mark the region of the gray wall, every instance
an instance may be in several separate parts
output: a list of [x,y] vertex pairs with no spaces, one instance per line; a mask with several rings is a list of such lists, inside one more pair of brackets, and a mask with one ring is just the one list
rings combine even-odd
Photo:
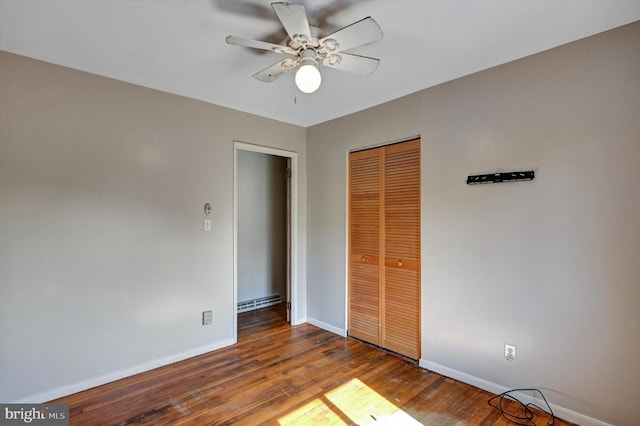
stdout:
[[238,302],[279,294],[284,299],[286,295],[286,180],[287,158],[250,151],[239,150],[237,160],[237,208],[237,232]]
[[[640,414],[640,227],[640,167],[640,22],[425,90],[389,103],[308,129],[309,222],[308,233],[308,318],[345,329],[345,315],[347,151],[420,135],[422,139],[422,365],[488,388],[540,387],[555,405],[586,415],[580,422],[604,421],[618,425],[635,425]],[[529,169],[537,171],[533,182],[467,186],[464,179],[472,174]],[[518,360],[512,364],[504,360],[504,343],[517,344]]]
[[[234,139],[299,153],[298,242],[298,323],[306,319],[306,178],[305,129],[267,119],[5,53],[0,56],[0,401],[43,400],[232,343],[235,315],[233,284],[233,247]],[[213,203],[212,232],[203,232],[204,202]],[[213,326],[201,326],[201,311],[213,309]]]

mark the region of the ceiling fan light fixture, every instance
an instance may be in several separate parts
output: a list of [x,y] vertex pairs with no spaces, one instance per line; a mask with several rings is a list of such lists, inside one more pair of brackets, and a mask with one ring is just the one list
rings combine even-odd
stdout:
[[299,90],[308,94],[315,92],[320,87],[321,81],[321,75],[319,71],[317,61],[315,57],[315,51],[312,49],[305,49],[301,54],[300,66],[295,76],[295,83]]
[[296,85],[301,92],[309,94],[314,92],[320,87],[321,81],[321,75],[316,65],[306,64],[301,66],[296,73],[295,78]]
[[304,93],[313,93],[320,87],[322,78],[319,69],[319,60],[326,67],[367,76],[373,73],[381,60],[345,52],[353,48],[380,40],[383,35],[379,26],[373,18],[367,17],[334,31],[327,36],[324,31],[311,25],[303,5],[294,3],[277,1],[270,3],[288,36],[288,43],[284,45],[232,36],[226,36],[227,44],[242,46],[288,55],[290,57],[279,61],[254,74],[254,78],[263,82],[272,82],[288,71],[296,67],[295,81],[297,88]]

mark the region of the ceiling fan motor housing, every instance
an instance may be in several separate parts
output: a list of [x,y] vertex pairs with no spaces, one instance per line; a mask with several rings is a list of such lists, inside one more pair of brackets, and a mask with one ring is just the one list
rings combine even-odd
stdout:
[[317,67],[317,55],[316,51],[312,48],[307,48],[303,50],[302,50],[299,55],[300,59],[300,65],[312,65]]

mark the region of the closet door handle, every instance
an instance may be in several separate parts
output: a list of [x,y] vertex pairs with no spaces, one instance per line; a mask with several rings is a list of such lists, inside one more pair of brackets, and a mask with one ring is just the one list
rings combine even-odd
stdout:
[[403,261],[402,260],[398,260],[397,262],[397,266],[400,267],[404,266],[403,265]]
[[363,262],[366,262],[366,256],[363,255],[361,258],[362,263]]

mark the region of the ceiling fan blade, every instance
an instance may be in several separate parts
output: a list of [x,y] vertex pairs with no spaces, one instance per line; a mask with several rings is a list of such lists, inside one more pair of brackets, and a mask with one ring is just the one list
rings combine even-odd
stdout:
[[309,43],[312,41],[312,37],[305,9],[302,5],[298,4],[282,2],[276,2],[271,4],[275,12],[289,36],[294,43],[299,43],[304,42]]
[[324,59],[323,64],[325,66],[343,71],[351,72],[365,76],[371,75],[378,67],[380,60],[375,58],[368,57],[340,52],[331,55]]
[[228,44],[241,46],[258,49],[271,51],[277,53],[287,54],[292,55],[297,55],[297,51],[289,47],[261,41],[245,39],[240,37],[230,35],[225,39]]
[[287,58],[276,63],[264,69],[253,75],[255,79],[265,82],[271,82],[277,79],[283,74],[288,71],[295,68],[298,63],[298,59],[293,59]]
[[373,18],[367,17],[334,32],[321,39],[320,43],[329,53],[334,52],[340,52],[351,49],[355,47],[370,43],[381,39],[383,35],[381,28]]

